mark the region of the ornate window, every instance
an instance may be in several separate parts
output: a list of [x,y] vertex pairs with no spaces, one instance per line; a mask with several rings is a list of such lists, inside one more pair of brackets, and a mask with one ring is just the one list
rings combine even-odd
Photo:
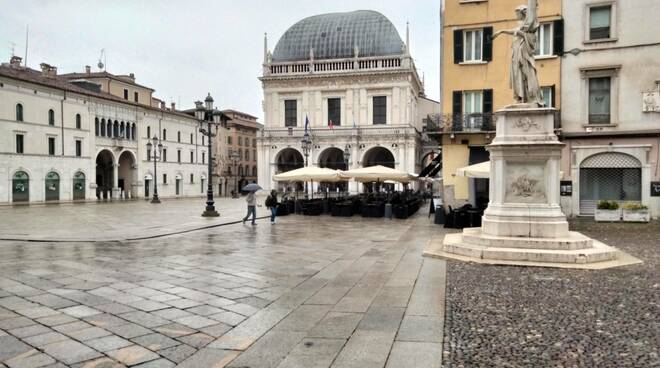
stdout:
[[285,114],[285,127],[293,127],[297,126],[297,100],[284,100]]

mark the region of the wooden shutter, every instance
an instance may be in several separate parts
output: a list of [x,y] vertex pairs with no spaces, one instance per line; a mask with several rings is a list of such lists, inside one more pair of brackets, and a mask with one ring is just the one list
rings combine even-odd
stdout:
[[492,43],[493,27],[484,27],[482,34],[482,46],[483,44],[482,59],[484,61],[492,61]]
[[462,114],[462,91],[453,91],[452,96],[452,111],[454,115],[458,115]]
[[463,52],[463,31],[461,30],[454,30],[454,63],[457,64],[464,61]]
[[555,85],[553,85],[550,87],[551,91],[551,107],[556,108],[555,91]]
[[[554,21],[553,28],[553,54],[559,56],[563,55],[564,51],[563,18],[558,20]],[[554,98],[554,93],[553,96]]]
[[493,90],[491,89],[486,89],[484,90],[483,91],[483,101],[482,112],[485,114],[489,114],[493,112]]

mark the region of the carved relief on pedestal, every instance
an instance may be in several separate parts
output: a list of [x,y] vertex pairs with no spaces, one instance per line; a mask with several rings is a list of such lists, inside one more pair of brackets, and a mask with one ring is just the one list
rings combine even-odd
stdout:
[[543,164],[517,163],[507,164],[505,203],[546,203],[545,187],[544,180],[544,169]]
[[642,112],[660,112],[660,91],[649,91],[643,93],[643,101]]
[[516,121],[514,126],[521,129],[525,132],[529,131],[532,128],[536,128],[534,129],[540,130],[541,128],[538,122],[534,121],[528,117],[524,117],[526,118],[521,118]]

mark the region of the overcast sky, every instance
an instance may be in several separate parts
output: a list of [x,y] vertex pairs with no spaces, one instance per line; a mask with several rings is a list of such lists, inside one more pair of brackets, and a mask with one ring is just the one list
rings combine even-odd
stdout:
[[0,58],[3,63],[9,60],[13,42],[17,56],[24,57],[26,25],[29,25],[28,66],[38,69],[39,63],[45,62],[58,67],[58,73],[82,72],[87,64],[96,70],[101,48],[106,50],[108,71],[115,74],[135,73],[138,83],[154,88],[156,97],[177,103],[179,108],[192,107],[195,100],[203,99],[210,91],[219,107],[236,109],[262,118],[262,89],[257,77],[261,75],[264,32],[268,33],[269,50],[273,50],[277,41],[287,28],[303,18],[316,14],[367,9],[379,11],[392,21],[404,42],[406,22],[410,22],[411,52],[421,77],[425,76],[427,97],[438,100],[439,56],[439,0],[335,0],[331,1],[281,0],[156,1],[124,0],[103,1],[89,0],[38,1],[34,0],[0,0]]

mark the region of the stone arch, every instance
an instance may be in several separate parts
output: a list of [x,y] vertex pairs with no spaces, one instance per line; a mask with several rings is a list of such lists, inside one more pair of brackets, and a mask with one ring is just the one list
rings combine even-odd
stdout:
[[291,147],[288,147],[281,150],[276,154],[275,159],[275,164],[277,168],[277,173],[287,172],[291,170],[300,168],[304,166],[304,158],[301,152],[296,149]]
[[116,158],[112,151],[108,149],[102,149],[97,152],[96,159],[95,179],[97,187],[96,193],[97,199],[107,199],[111,198],[112,189],[114,184],[114,168],[117,163]]
[[318,166],[322,168],[328,168],[338,170],[347,170],[346,162],[344,160],[343,154],[343,150],[337,147],[329,147],[320,152],[318,159]]
[[362,157],[361,163],[363,167],[367,167],[371,166],[380,165],[392,168],[395,168],[396,161],[393,152],[387,148],[382,146],[373,146],[365,151]]
[[118,156],[117,162],[119,166],[117,171],[118,175],[117,185],[120,190],[124,192],[124,198],[133,197],[137,194],[133,192],[133,187],[137,185],[136,171],[137,159],[136,154],[130,150],[124,149]]

